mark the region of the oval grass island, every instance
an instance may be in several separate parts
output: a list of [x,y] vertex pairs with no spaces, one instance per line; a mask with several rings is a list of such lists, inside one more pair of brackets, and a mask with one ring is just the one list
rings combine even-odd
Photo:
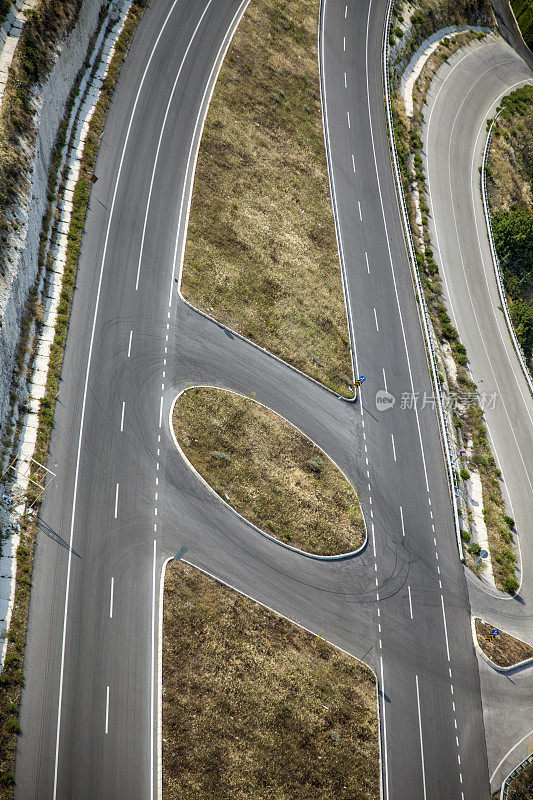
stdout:
[[254,400],[225,390],[208,387],[195,387],[184,392],[176,399],[172,414],[174,433],[184,456],[214,491],[235,510],[263,532],[289,546],[313,555],[330,556],[352,553],[364,544],[366,537],[365,525],[356,492],[342,472],[319,448],[292,425]]

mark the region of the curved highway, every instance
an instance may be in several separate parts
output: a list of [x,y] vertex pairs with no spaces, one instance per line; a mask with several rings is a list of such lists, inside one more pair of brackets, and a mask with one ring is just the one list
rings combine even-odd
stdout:
[[[424,138],[434,237],[450,315],[468,352],[470,370],[479,392],[497,395],[494,407],[489,403],[484,414],[494,452],[503,476],[503,488],[509,509],[516,522],[520,543],[522,585],[516,600],[488,590],[470,575],[469,582],[473,612],[519,637],[533,643],[533,625],[531,579],[533,568],[533,541],[531,537],[531,499],[533,495],[533,400],[513,347],[502,311],[493,268],[481,198],[479,172],[486,136],[486,120],[493,116],[502,96],[533,78],[532,69],[502,39],[492,39],[475,44],[455,55],[439,71],[429,91]],[[532,734],[531,707],[533,672],[528,669],[514,674],[511,680],[493,671],[480,661],[489,761],[492,773],[510,746],[525,736],[521,756],[515,750],[501,767],[496,778],[500,781],[531,747],[526,735]]]
[[[431,385],[393,183],[382,94],[381,50],[386,4],[380,0],[324,0],[321,13],[321,63],[334,201],[354,330],[358,371],[367,375],[361,403],[348,404],[181,303],[177,291],[196,150],[216,70],[244,5],[235,0],[160,1],[146,10],[122,70],[104,132],[88,216],[51,453],[57,478],[48,491],[40,517],[65,543],[42,535],[37,547],[16,777],[18,798],[138,799],[158,796],[157,713],[158,709],[157,662],[159,582],[163,561],[186,545],[187,559],[367,661],[378,673],[384,798],[402,800],[489,798],[489,786],[478,669],[471,639],[467,587],[458,555]],[[369,545],[361,556],[336,563],[322,564],[284,550],[243,525],[196,480],[175,451],[168,427],[168,410],[178,390],[193,382],[214,384],[250,394],[290,420],[326,450],[358,487],[369,531]],[[402,406],[402,393],[425,392],[429,402],[420,410]],[[385,389],[398,399],[392,408],[376,408],[375,392]]]

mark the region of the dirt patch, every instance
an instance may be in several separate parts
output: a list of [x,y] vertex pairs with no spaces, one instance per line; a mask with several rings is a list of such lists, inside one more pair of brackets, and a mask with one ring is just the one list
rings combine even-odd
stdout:
[[285,420],[252,400],[219,389],[197,388],[185,391],[176,404],[173,417],[174,430],[183,452],[196,469],[215,491],[242,515],[266,532],[295,547],[314,554],[333,555],[352,551],[361,546],[365,538],[365,527],[356,492],[341,472],[323,452]]
[[317,48],[318,0],[252,0],[241,22],[221,70],[207,116],[196,170],[181,287],[187,300],[341,394],[352,396],[353,377],[346,313],[331,202],[322,123]]
[[497,665],[503,667],[511,667],[525,660],[533,657],[533,647],[525,642],[521,641],[500,630],[498,636],[493,636],[492,640],[489,638],[492,630],[497,630],[491,625],[481,620],[476,618],[475,623],[476,636],[480,647],[488,658]]
[[167,569],[164,592],[163,643],[163,800],[211,800],[283,800],[287,798],[312,798],[316,800],[375,800],[379,795],[379,746],[375,679],[368,668],[331,645],[184,564]]

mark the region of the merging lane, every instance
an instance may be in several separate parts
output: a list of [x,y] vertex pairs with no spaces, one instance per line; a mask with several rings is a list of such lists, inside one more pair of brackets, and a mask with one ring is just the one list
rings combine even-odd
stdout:
[[[57,476],[43,504],[42,519],[67,542],[63,548],[44,535],[38,543],[27,654],[17,774],[17,798],[144,798],[157,796],[157,654],[159,584],[162,561],[186,544],[187,559],[367,661],[378,674],[381,718],[384,797],[402,800],[488,798],[488,774],[477,665],[470,635],[467,588],[456,548],[448,490],[423,341],[399,217],[390,162],[382,94],[381,49],[386,4],[373,0],[325,0],[321,12],[321,63],[331,170],[340,244],[355,335],[358,370],[368,375],[361,403],[348,404],[181,303],[177,291],[196,147],[217,64],[244,4],[231,0],[166,1],[146,10],[121,73],[108,117],[96,172],[103,179],[93,186],[51,454]],[[320,563],[289,552],[254,533],[211,496],[185,466],[172,444],[167,415],[173,398],[188,382],[210,383],[249,393],[293,422],[325,449],[352,479],[360,494],[370,540],[362,556],[337,563]],[[429,399],[424,409],[403,408],[402,394],[415,391]],[[397,397],[393,408],[378,410],[374,394],[384,388]]]

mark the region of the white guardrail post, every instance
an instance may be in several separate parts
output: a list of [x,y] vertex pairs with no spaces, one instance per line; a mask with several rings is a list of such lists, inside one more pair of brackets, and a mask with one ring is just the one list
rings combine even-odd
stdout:
[[533,380],[528,368],[524,352],[517,338],[515,330],[511,318],[503,282],[503,275],[495,247],[493,235],[486,188],[486,167],[494,125],[498,117],[504,109],[500,109],[492,121],[489,130],[485,145],[482,162],[481,171],[481,189],[484,213],[495,276],[502,308],[509,332],[511,340],[530,391],[533,396]]
[[457,489],[451,457],[451,436],[444,412],[441,384],[438,375],[436,357],[432,337],[433,329],[421,283],[415,256],[415,251],[403,189],[396,151],[395,136],[390,101],[390,88],[388,64],[389,34],[394,0],[390,0],[388,8],[384,32],[382,53],[385,102],[390,141],[393,168],[402,220],[418,302],[420,318],[425,339],[432,380],[434,385],[437,409],[437,415],[440,427],[444,455],[447,468],[452,508],[458,548],[461,561],[465,561],[460,531],[457,497]]

